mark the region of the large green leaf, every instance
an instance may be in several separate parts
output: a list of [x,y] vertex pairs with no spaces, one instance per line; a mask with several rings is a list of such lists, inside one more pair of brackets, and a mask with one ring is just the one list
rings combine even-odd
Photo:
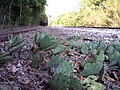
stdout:
[[69,45],[70,43],[69,47],[72,48],[73,48],[76,43],[77,42],[73,40],[69,40]]
[[68,62],[63,62],[63,63],[59,65],[56,71],[56,73],[62,73],[66,75],[70,75],[72,72],[74,67],[73,67],[72,63]]
[[81,82],[83,89],[81,90],[104,90],[105,88],[103,85],[95,81],[99,78],[93,75],[91,75],[89,76],[84,80],[82,81]]
[[11,48],[9,48],[9,53],[10,53],[14,52],[23,48],[24,44],[22,43],[20,43],[20,44]]
[[0,63],[4,63],[9,60],[10,60],[11,57],[9,52],[4,52],[6,53],[0,54]]
[[39,42],[39,46],[40,50],[47,49],[55,48],[57,46],[58,42],[54,37],[47,35],[43,37]]
[[24,41],[22,37],[18,36],[12,37],[14,36],[9,36],[9,40],[10,44],[9,48],[15,47],[16,46],[20,44]]
[[81,52],[84,54],[87,54],[88,48],[87,44],[83,44],[81,48]]
[[111,54],[109,58],[110,62],[113,62],[115,60],[120,60],[120,53],[117,51],[115,51],[112,55]]
[[67,47],[63,45],[59,45],[53,50],[53,54],[57,54],[63,52],[66,48]]
[[49,69],[49,68],[53,67],[57,68],[59,65],[65,61],[66,57],[62,58],[58,55],[54,56],[52,58],[47,64],[45,68],[45,69]]
[[104,90],[106,88],[100,83],[98,83],[94,81],[92,81],[90,87],[86,90]]
[[111,44],[113,47],[117,47],[115,46],[120,47],[120,43],[116,42],[114,42]]
[[96,49],[98,45],[98,42],[94,41],[92,43],[91,41],[88,45],[88,48],[91,50]]
[[75,33],[75,35],[71,36],[68,37],[68,40],[72,40],[77,41],[81,38],[78,33]]
[[81,66],[83,67],[88,63],[92,63],[96,61],[92,59],[86,59],[82,61]]
[[104,51],[102,51],[104,50],[100,51],[99,55],[96,56],[96,62],[103,62],[105,58]]
[[1,57],[0,59],[0,63],[4,63],[10,59],[12,57],[10,56],[4,56],[6,57]]
[[51,88],[51,90],[68,90],[66,89],[70,86],[69,85],[70,80],[68,76],[63,74],[64,73],[56,73],[56,75],[55,73],[49,82],[49,84]]
[[113,54],[114,52],[114,47],[110,45],[109,45],[106,52],[109,54]]
[[70,76],[70,84],[69,85],[72,90],[82,90],[82,86],[80,80],[76,77]]
[[97,50],[96,49],[92,49],[90,52],[92,53],[90,54],[96,55],[97,54]]
[[87,63],[84,68],[82,72],[79,74],[82,76],[86,76],[95,74],[99,73],[99,72],[102,68],[103,64],[99,62],[95,63]]

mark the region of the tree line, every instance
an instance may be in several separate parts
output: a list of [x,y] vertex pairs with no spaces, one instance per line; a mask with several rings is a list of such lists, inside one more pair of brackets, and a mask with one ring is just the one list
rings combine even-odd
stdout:
[[37,24],[41,21],[45,19],[46,16],[45,11],[46,0],[0,0],[0,24],[11,25],[30,25]]
[[120,27],[120,8],[119,10],[120,4],[119,5],[120,1],[120,0],[82,0],[81,7],[79,11],[78,12],[74,11],[60,15],[59,15],[57,19],[51,22],[51,25],[57,25],[72,26],[85,26],[94,27],[92,26],[99,27]]

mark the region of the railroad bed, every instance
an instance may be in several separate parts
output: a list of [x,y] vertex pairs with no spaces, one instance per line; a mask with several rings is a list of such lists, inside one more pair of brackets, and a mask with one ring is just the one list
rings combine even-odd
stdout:
[[120,29],[118,28],[96,28],[92,27],[94,28],[90,27],[92,28],[86,27],[88,28],[82,27],[60,27],[44,26],[46,27],[42,26],[32,26],[34,27],[29,27],[17,28],[13,28],[5,29],[0,31],[0,41],[4,41],[8,40],[7,38],[9,34],[13,34],[15,35],[22,34],[25,39],[30,38],[32,39],[36,31],[39,32],[45,32],[54,36],[59,37],[64,39],[68,36],[71,35],[75,35],[76,33],[82,37],[83,38],[93,40],[100,40],[113,41],[115,40],[120,41]]

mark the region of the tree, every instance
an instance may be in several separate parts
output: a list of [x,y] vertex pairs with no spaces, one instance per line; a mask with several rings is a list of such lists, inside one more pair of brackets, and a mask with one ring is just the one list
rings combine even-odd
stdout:
[[46,0],[0,0],[0,7],[1,11],[0,14],[2,13],[1,18],[1,24],[3,20],[4,15],[6,17],[5,20],[5,24],[7,25],[11,24],[9,25],[23,25],[34,24],[38,23],[41,19],[45,18],[45,10]]
[[81,17],[80,12],[77,12],[73,11],[73,12],[66,13],[58,16],[58,18],[56,20],[52,21],[51,25],[57,25],[70,26],[77,26],[82,25],[81,21]]
[[120,0],[111,0],[113,1],[109,0],[106,0],[106,2],[104,2],[105,10],[107,16],[106,20],[107,20],[106,24],[107,22],[110,26],[115,27],[120,27],[120,8],[119,10],[120,4],[119,5],[120,1]]
[[82,4],[80,5],[82,5],[79,12],[72,12],[64,14],[59,16],[58,19],[52,22],[52,25],[61,25],[61,24],[65,26],[88,26],[92,27],[90,26],[101,27],[120,27],[120,8],[119,10],[120,4],[119,5],[120,1],[120,0],[82,0]]
[[98,26],[102,27],[100,26],[107,27],[120,27],[120,11],[118,7],[120,7],[120,0],[88,0],[90,1],[86,0],[83,0],[82,9],[82,17],[83,15],[82,21],[83,21],[85,26]]

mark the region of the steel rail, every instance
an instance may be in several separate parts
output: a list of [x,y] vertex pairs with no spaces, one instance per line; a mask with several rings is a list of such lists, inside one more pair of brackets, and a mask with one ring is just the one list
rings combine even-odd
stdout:
[[20,27],[16,28],[12,28],[4,29],[1,31],[0,32],[0,41],[4,41],[9,40],[7,38],[9,34],[13,34],[16,35],[16,34],[29,32],[41,29],[51,29],[52,31],[52,29],[56,30],[57,33],[57,29],[63,30],[61,29],[64,29],[68,31],[66,32],[73,31],[80,31],[81,28],[81,31],[89,31],[89,29],[96,29],[97,31],[97,28],[99,32],[99,29],[103,31],[106,30],[104,29],[110,30],[110,29],[114,31],[119,31],[120,33],[120,28],[118,27],[83,27],[77,26],[73,27],[69,26],[31,26],[33,27],[19,28]]

